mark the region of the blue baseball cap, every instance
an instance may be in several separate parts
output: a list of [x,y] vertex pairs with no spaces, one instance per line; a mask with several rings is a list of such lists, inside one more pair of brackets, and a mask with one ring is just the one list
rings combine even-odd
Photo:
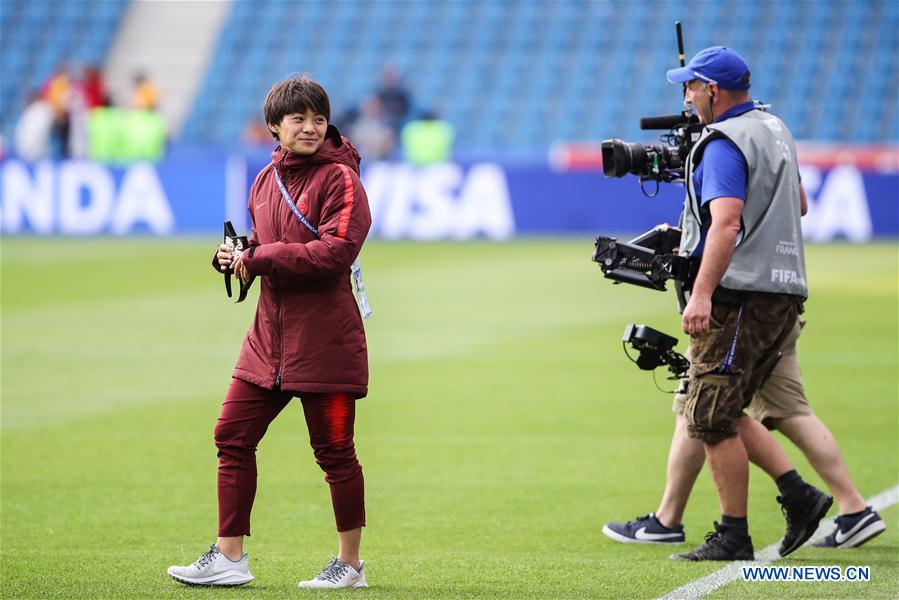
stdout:
[[739,90],[748,90],[750,86],[750,74],[748,66],[744,59],[736,52],[724,46],[713,46],[698,52],[685,67],[667,70],[667,81],[674,83],[685,83],[695,79],[699,79],[708,83],[713,83],[724,89]]

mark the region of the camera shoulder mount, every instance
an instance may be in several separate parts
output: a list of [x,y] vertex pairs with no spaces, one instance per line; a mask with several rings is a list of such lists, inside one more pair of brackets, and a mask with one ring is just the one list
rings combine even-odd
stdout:
[[616,237],[597,236],[592,260],[598,263],[606,278],[611,279],[616,283],[627,283],[661,291],[666,291],[665,282],[670,279],[681,281],[686,289],[690,288],[698,270],[698,261],[692,258],[679,256],[675,251],[680,242],[681,230],[663,223],[627,242],[619,242]]

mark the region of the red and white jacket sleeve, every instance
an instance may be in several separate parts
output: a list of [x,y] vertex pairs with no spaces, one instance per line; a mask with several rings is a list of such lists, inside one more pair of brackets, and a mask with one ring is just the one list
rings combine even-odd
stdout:
[[323,277],[347,273],[360,251],[371,225],[371,217],[366,194],[356,173],[345,165],[338,164],[327,179],[325,198],[318,227],[319,239],[304,243],[287,243],[279,242],[254,246],[245,256],[244,262],[251,275],[277,275],[281,277]]

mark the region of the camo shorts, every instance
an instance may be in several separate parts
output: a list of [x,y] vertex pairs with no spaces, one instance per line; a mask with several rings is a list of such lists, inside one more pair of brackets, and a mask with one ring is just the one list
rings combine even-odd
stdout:
[[786,344],[796,324],[801,308],[801,299],[794,296],[777,294],[747,293],[739,304],[713,302],[709,331],[691,337],[690,347],[692,359],[687,386],[687,395],[684,411],[687,422],[688,435],[711,445],[737,435],[736,423],[762,383],[775,367],[781,350]]
[[[776,429],[781,420],[813,413],[805,394],[798,358],[796,345],[802,330],[803,322],[798,320],[786,341],[785,347],[781,351],[781,356],[770,376],[762,382],[761,386],[752,399],[746,410],[749,416],[764,424],[770,429]],[[684,415],[687,396],[686,378],[684,379],[675,394],[672,409],[677,415]],[[690,359],[690,349],[686,348],[685,356]]]

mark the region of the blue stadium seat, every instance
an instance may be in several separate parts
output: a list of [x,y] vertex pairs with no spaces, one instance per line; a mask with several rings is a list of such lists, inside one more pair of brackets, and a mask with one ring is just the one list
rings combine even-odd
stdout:
[[68,61],[81,66],[103,63],[126,6],[126,0],[84,0],[77,2],[56,2],[21,0],[3,0],[0,10],[0,57],[4,83],[0,89],[0,124],[3,136],[10,140],[20,112],[28,95],[40,87],[56,68]]
[[[273,82],[291,72],[307,71],[330,88],[334,113],[356,103],[377,88],[382,67],[389,64],[401,69],[417,110],[436,109],[458,126],[458,147],[484,151],[507,144],[538,151],[560,138],[653,137],[637,128],[640,115],[671,113],[681,108],[680,89],[664,81],[664,71],[676,65],[673,21],[683,21],[687,55],[711,44],[727,44],[745,56],[753,71],[752,96],[773,103],[773,111],[786,119],[797,137],[837,141],[891,141],[895,139],[899,1],[879,1],[807,0],[716,2],[701,0],[635,0],[614,3],[585,0],[354,1],[234,1],[182,135],[187,140],[238,144],[250,115],[258,115],[260,102]],[[102,63],[127,0],[58,3],[4,0],[0,33],[0,58],[4,72],[22,84],[0,86],[3,135],[8,135],[29,86],[39,85],[64,57]],[[554,130],[540,122],[553,117],[560,123]],[[303,23],[301,27],[285,27],[284,23]]]

